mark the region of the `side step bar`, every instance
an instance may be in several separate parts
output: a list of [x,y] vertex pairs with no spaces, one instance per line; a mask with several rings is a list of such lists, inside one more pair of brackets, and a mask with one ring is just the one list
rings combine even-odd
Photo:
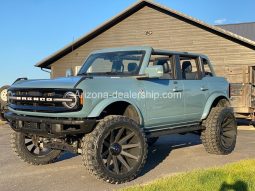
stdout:
[[158,137],[163,135],[176,134],[187,133],[195,131],[202,130],[204,129],[201,125],[200,123],[192,123],[191,125],[171,127],[158,129],[144,129],[145,133],[146,134],[148,138],[153,137]]

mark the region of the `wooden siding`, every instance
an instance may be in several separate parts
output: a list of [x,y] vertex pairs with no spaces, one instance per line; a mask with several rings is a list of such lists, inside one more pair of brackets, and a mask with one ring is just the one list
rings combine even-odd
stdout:
[[[226,76],[230,82],[249,82],[248,66],[255,66],[255,52],[251,49],[234,42],[193,25],[146,6],[140,10],[93,39],[67,55],[63,57],[51,65],[52,73],[52,77],[64,76],[66,69],[83,64],[85,59],[91,51],[104,48],[124,46],[143,45],[153,46],[153,48],[200,53],[208,55],[214,66],[217,75]],[[151,35],[146,35],[146,31],[152,31]],[[232,71],[240,71],[241,76]]]

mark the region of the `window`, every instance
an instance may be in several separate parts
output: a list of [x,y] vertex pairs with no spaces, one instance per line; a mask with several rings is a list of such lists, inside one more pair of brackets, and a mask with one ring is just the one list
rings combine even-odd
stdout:
[[79,73],[80,75],[84,74],[101,75],[99,74],[106,75],[104,74],[111,75],[131,75],[138,74],[141,63],[142,63],[145,52],[143,51],[122,51],[118,52],[100,53],[93,54],[87,59],[85,63],[81,69]]
[[203,72],[203,76],[208,76],[206,77],[211,76],[212,78],[213,74],[209,65],[209,63],[207,59],[202,58]]
[[201,79],[200,74],[199,60],[198,57],[180,56],[180,62],[182,75],[182,79],[191,80],[197,80]]
[[173,60],[172,56],[160,55],[158,55],[154,54],[156,55],[151,55],[150,62],[149,61],[149,66],[161,65],[163,67],[163,71],[164,73],[162,77],[160,78],[163,79],[174,79],[175,75],[174,74]]

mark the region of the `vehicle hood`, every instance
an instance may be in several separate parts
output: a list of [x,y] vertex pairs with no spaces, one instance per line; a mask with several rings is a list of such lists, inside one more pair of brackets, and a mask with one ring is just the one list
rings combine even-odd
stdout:
[[61,88],[59,89],[63,88],[70,89],[74,88],[81,82],[83,77],[81,76],[76,76],[74,77],[64,77],[52,79],[31,80],[21,80],[17,82],[16,82],[10,87],[13,88]]

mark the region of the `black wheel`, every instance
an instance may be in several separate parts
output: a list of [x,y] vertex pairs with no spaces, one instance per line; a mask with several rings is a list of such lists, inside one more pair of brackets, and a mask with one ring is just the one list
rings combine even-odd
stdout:
[[29,136],[19,132],[15,132],[11,134],[11,141],[12,147],[14,151],[20,159],[30,164],[37,165],[41,165],[48,164],[53,162],[60,156],[61,152],[60,150],[55,150],[47,148],[43,148],[40,141],[38,137],[34,135],[33,136]]
[[84,164],[90,173],[100,179],[110,183],[115,184],[123,183],[129,181],[133,179],[138,175],[145,163],[147,156],[147,148],[146,139],[141,129],[136,122],[124,116],[106,116],[103,120],[99,122],[95,129],[89,134],[84,136],[82,143],[82,156]]
[[149,147],[153,146],[157,141],[159,137],[153,137],[151,138],[147,138],[147,143]]
[[210,113],[206,120],[203,123],[203,125],[206,129],[202,131],[201,138],[203,144],[207,152],[213,154],[220,154],[225,155],[231,153],[234,149],[236,144],[237,130],[237,125],[235,117],[233,112],[231,108],[223,107],[214,107],[216,108],[212,108]]

